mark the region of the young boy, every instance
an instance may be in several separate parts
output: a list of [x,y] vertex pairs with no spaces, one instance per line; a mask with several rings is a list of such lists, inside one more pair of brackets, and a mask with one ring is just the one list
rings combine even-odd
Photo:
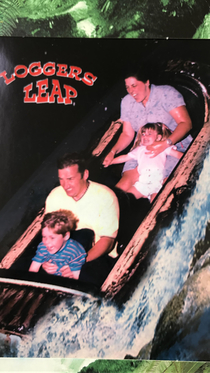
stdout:
[[50,262],[57,265],[57,270],[55,275],[62,276],[63,269],[69,268],[68,275],[64,277],[78,279],[82,265],[85,263],[86,253],[83,247],[76,241],[70,238],[70,232],[76,229],[77,220],[71,211],[64,210],[60,210],[46,214],[41,224],[42,230],[42,242],[38,246],[37,250],[29,269],[30,272],[38,272],[41,266],[45,262]]

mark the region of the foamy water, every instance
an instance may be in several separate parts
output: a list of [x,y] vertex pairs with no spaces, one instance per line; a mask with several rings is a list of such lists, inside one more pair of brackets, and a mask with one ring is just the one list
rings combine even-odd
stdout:
[[175,216],[169,227],[162,229],[153,243],[155,247],[154,254],[150,256],[147,269],[130,299],[119,309],[112,303],[103,300],[99,301],[74,297],[61,302],[58,306],[54,307],[46,316],[41,319],[29,336],[29,340],[25,339],[20,342],[18,357],[57,357],[80,358],[124,358],[127,353],[136,356],[141,348],[153,338],[155,327],[161,312],[172,297],[182,286],[187,277],[194,250],[195,245],[205,234],[205,229],[210,213],[210,194],[209,190],[210,178],[210,158],[208,153],[193,193],[185,206],[181,216]]

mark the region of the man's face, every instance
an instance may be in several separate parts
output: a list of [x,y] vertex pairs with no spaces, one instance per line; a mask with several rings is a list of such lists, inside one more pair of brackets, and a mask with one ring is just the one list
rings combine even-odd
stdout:
[[145,83],[136,79],[135,77],[130,77],[126,79],[125,80],[125,84],[127,92],[138,102],[142,102],[144,104],[148,101],[149,95],[150,94],[149,81],[148,81]]
[[82,177],[78,170],[78,165],[73,165],[67,167],[63,169],[59,169],[58,172],[58,176],[60,183],[60,184],[64,189],[66,193],[69,197],[71,197],[76,200],[80,199],[83,195],[87,188],[87,184],[88,172],[86,169]]

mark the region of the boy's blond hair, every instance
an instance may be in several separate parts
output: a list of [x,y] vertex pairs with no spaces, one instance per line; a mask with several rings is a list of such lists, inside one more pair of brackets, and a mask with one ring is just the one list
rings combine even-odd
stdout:
[[64,237],[67,232],[70,232],[76,229],[78,220],[72,212],[68,210],[59,210],[57,211],[51,212],[46,214],[43,219],[41,226],[42,229],[46,227],[47,227],[54,230],[53,231],[57,234],[62,234]]

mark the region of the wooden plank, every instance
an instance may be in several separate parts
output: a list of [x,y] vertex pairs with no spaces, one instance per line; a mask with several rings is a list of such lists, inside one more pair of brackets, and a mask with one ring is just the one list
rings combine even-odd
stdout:
[[21,333],[14,331],[6,329],[0,329],[0,333],[6,335],[6,339],[5,341],[9,343],[11,342],[11,340],[10,336],[13,335],[20,337],[22,339],[30,341],[31,339],[32,338],[28,335],[25,335]]
[[97,157],[103,152],[106,147],[110,142],[113,138],[114,136],[120,128],[122,126],[123,122],[119,119],[120,120],[114,121],[112,122],[109,128],[102,137],[99,143],[95,149],[93,150],[92,155]]
[[41,223],[43,216],[44,212],[44,208],[42,208],[34,220],[27,229],[11,248],[2,260],[0,264],[0,268],[7,269],[9,269],[11,266],[15,261],[20,256],[35,237],[37,235],[41,228]]
[[84,296],[87,298],[93,299],[97,300],[98,298],[95,297],[88,293],[83,292],[78,290],[52,284],[43,283],[32,281],[22,280],[6,278],[0,277],[0,284],[4,282],[6,287],[8,283],[9,284],[10,284],[22,286],[31,286],[37,288],[49,290],[57,291],[57,292],[69,294],[79,296]]
[[[150,233],[155,228],[158,216],[161,212],[168,209],[172,202],[175,190],[186,185],[187,185],[189,177],[197,164],[202,160],[205,149],[208,144],[210,144],[210,121],[208,121],[201,130],[197,137],[179,164],[176,170],[175,170],[173,178],[166,184],[154,203],[152,208],[137,230],[133,237],[127,246],[102,286],[101,290],[105,295],[106,298],[113,298],[130,278],[136,270],[140,263],[148,252],[141,252],[142,248]],[[138,262],[136,259],[138,256]]]
[[33,298],[34,293],[33,291],[29,291],[26,295],[21,303],[20,307],[16,310],[14,317],[12,318],[8,324],[9,327],[14,327],[14,325],[21,324],[21,319],[23,311],[24,313],[25,306],[26,308],[28,304]]

